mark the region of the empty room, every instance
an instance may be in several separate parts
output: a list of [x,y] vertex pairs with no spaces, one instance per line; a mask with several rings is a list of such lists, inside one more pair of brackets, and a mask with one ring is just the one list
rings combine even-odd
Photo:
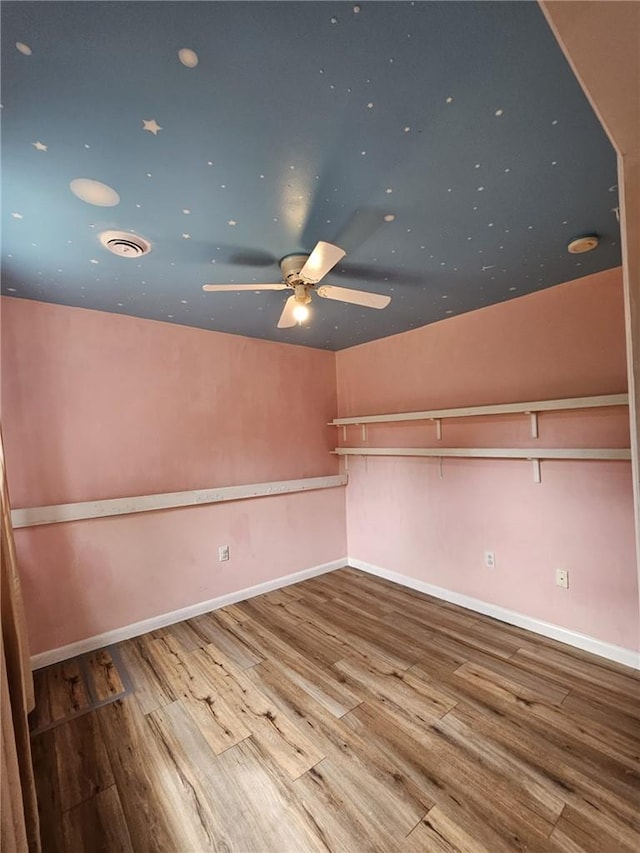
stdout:
[[9,853],[633,853],[640,848],[640,441],[640,2],[346,2],[339,0],[239,2],[8,2],[1,3],[2,223],[0,325],[2,505],[2,704],[1,849]]

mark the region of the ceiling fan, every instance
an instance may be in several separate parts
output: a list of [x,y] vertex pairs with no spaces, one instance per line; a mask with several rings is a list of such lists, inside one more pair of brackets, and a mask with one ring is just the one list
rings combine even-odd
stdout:
[[205,284],[202,290],[210,292],[279,290],[292,289],[294,293],[287,299],[277,325],[278,328],[288,328],[307,319],[309,315],[309,306],[314,292],[320,297],[378,309],[384,309],[391,300],[389,296],[331,285],[316,286],[346,254],[344,250],[328,242],[319,241],[310,255],[304,254],[294,254],[286,256],[280,261],[282,281],[278,283],[266,284]]

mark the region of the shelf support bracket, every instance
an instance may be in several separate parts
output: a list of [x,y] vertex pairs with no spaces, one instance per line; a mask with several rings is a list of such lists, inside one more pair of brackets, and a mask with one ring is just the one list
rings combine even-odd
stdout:
[[436,439],[438,440],[442,440],[442,422],[440,418],[435,418],[437,419],[433,419],[436,429]]
[[438,458],[439,464],[439,479],[442,480],[443,478],[443,459],[444,458],[440,457]]
[[531,432],[531,438],[539,438],[538,419],[538,412],[527,412],[530,418]]
[[367,435],[366,424],[362,424],[361,427],[361,436],[363,441],[367,441]]
[[346,441],[347,439],[347,429],[346,425],[343,425],[342,428],[342,432],[343,440]]
[[539,459],[532,459],[533,469],[533,477],[534,483],[538,484],[541,483],[541,467]]

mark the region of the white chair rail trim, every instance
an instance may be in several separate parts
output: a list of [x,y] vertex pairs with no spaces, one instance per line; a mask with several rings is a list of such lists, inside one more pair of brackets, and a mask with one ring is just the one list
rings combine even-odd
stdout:
[[321,477],[222,487],[218,488],[149,495],[17,509],[12,509],[12,523],[14,528],[18,528],[137,513],[233,501],[345,486],[349,480],[346,473]]

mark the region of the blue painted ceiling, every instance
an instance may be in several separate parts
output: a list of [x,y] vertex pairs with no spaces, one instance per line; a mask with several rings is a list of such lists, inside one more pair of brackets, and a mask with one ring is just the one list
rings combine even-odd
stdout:
[[[2,284],[8,295],[96,309],[273,340],[339,349],[413,328],[620,264],[615,154],[534,2],[324,2],[4,2],[2,6]],[[288,292],[202,293],[203,283],[278,282],[281,256],[311,249],[319,239],[342,245],[348,256],[324,282],[390,295],[390,307],[379,311],[315,298],[307,325],[280,330],[275,327]],[[100,244],[97,235],[108,228],[132,231],[152,241],[152,253],[135,261],[110,255]],[[96,207],[74,196],[68,185],[79,177],[103,182],[118,192],[118,205]],[[566,253],[570,237],[591,231],[601,236],[599,249],[582,257]]]

